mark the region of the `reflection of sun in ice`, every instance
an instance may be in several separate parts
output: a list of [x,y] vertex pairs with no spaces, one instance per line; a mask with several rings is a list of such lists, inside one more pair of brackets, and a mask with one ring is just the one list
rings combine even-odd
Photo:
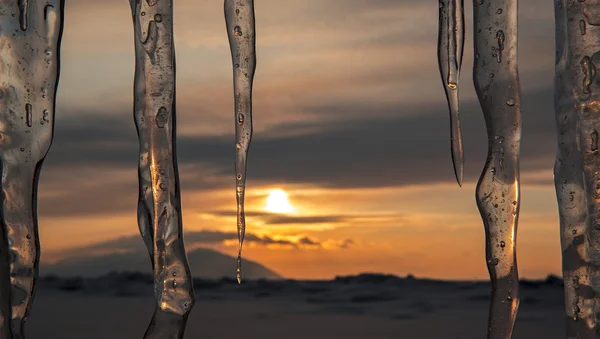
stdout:
[[287,193],[279,189],[270,191],[266,201],[266,205],[265,210],[269,212],[276,213],[289,213],[294,212],[294,207],[289,203]]

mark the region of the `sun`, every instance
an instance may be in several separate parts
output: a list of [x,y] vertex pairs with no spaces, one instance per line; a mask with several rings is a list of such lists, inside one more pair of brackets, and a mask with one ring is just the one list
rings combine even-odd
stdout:
[[266,205],[265,210],[269,212],[276,213],[290,213],[294,211],[293,207],[288,200],[288,194],[280,189],[279,189],[269,191],[269,195],[266,200]]

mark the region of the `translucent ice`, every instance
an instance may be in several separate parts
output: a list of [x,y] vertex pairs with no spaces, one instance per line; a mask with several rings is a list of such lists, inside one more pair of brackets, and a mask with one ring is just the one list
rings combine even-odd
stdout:
[[459,185],[462,186],[464,161],[462,139],[459,116],[459,95],[458,91],[460,72],[462,61],[464,42],[465,29],[463,0],[440,0],[439,5],[438,59],[439,67],[449,108],[450,117],[451,147],[452,157],[455,175]]
[[175,54],[173,40],[173,0],[130,0],[135,32],[135,49],[136,59],[134,93],[134,116],[140,144],[138,220],[140,231],[149,252],[154,271],[154,290],[157,303],[154,316],[144,338],[182,338],[185,329],[187,318],[194,304],[193,284],[183,242],[180,191],[175,142],[176,137],[175,104]]
[[254,2],[253,0],[225,0],[224,7],[227,31],[231,50],[234,78],[234,88],[235,108],[234,115],[236,130],[236,157],[235,164],[236,178],[237,222],[239,245],[237,265],[237,280],[241,284],[242,273],[241,266],[242,248],[245,232],[244,198],[245,194],[247,156],[252,136],[252,87],[256,64]]
[[59,78],[60,48],[62,33],[64,0],[32,1],[1,1],[0,13],[0,154],[2,177],[2,230],[0,237],[0,338],[24,338],[23,328],[34,296],[39,260],[39,246],[37,212],[37,191],[39,177],[43,162],[51,146],[53,138],[56,92]]
[[517,64],[517,0],[495,1],[482,1],[476,0],[474,4],[475,59],[474,64],[474,81],[477,94],[484,116],[488,133],[488,155],[485,167],[477,185],[476,192],[477,204],[485,226],[487,264],[492,284],[492,297],[489,318],[488,339],[505,339],[511,337],[519,304],[518,273],[516,258],[516,237],[520,203],[519,160],[521,132],[521,97]]

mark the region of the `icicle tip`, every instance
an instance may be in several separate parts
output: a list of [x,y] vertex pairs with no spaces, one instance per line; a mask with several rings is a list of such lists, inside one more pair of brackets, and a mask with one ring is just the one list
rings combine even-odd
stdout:
[[460,188],[461,186],[462,188],[463,180],[463,165],[461,164],[462,165],[458,165],[456,169],[455,167],[455,174],[456,180]]
[[458,137],[459,139],[457,144],[453,142],[452,147],[452,159],[454,170],[455,177],[459,187],[462,187],[464,175],[464,159],[462,145],[462,140],[460,134],[460,130],[458,133]]
[[237,264],[236,276],[238,284],[241,284],[242,278],[242,272],[241,261],[242,261],[241,257],[241,253],[238,255]]

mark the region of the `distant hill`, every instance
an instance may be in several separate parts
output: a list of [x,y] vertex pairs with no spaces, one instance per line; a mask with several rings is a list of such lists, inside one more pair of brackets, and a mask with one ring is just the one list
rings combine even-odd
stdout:
[[[51,274],[66,277],[80,276],[88,278],[104,275],[110,272],[136,272],[151,273],[151,266],[148,252],[136,251],[135,252],[88,256],[77,256],[68,258],[53,264],[44,263],[40,264],[40,275],[47,275]],[[188,259],[192,273],[195,277],[213,279],[219,279],[223,277],[235,278],[236,266],[236,258],[221,253],[211,249],[201,248],[188,252]],[[243,260],[243,273],[245,279],[282,279],[280,275],[260,264],[249,260]]]

